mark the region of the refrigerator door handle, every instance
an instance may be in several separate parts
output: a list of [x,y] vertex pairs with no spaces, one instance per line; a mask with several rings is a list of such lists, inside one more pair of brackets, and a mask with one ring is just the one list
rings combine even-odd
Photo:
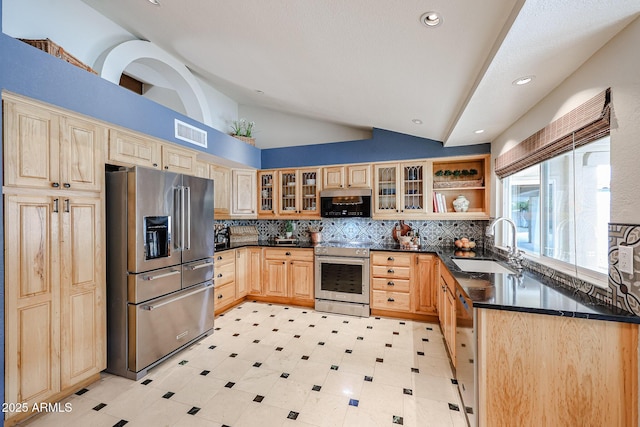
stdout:
[[180,186],[180,216],[181,216],[180,220],[180,224],[181,242],[180,241],[181,250],[185,250],[185,193],[185,187]]
[[186,205],[187,209],[186,216],[187,225],[186,234],[187,235],[186,246],[184,249],[189,250],[191,249],[191,194],[190,187],[183,187],[183,191],[185,191],[187,196]]
[[174,207],[175,221],[175,225],[174,236],[175,234],[174,245],[177,252],[182,250],[182,237],[181,231],[182,229],[181,224],[182,220],[181,201],[181,189],[179,186],[174,189]]
[[214,263],[211,261],[206,261],[206,262],[196,265],[191,265],[186,268],[190,269],[192,271],[211,266]]
[[169,272],[156,275],[144,275],[143,274],[142,279],[146,281],[150,281],[162,278],[168,277],[173,275],[180,274],[180,270],[170,270]]
[[141,307],[143,310],[150,311],[157,309],[161,307],[191,296],[200,293],[214,288],[214,284],[211,284],[194,291],[190,292],[168,300],[163,301],[153,305],[142,305]]

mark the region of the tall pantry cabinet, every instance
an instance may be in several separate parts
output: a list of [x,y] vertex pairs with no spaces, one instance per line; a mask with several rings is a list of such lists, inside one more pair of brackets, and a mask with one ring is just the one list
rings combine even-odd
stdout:
[[[100,124],[13,95],[3,94],[4,134],[3,142],[4,162],[5,295],[5,402],[27,404],[29,412],[35,403],[54,401],[99,378],[99,374],[106,366],[105,260],[104,211],[104,150],[108,129]],[[7,412],[4,417],[12,423],[31,414],[22,412]]]

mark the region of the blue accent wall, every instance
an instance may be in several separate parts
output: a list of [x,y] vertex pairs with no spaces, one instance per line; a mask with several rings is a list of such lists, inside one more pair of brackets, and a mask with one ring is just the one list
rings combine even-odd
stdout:
[[350,163],[359,163],[453,156],[490,153],[490,143],[469,146],[453,147],[444,147],[439,141],[402,134],[382,129],[374,128],[371,139],[281,148],[267,149],[262,149],[262,169],[315,166]]
[[[0,88],[23,95],[101,120],[197,150],[228,159],[253,168],[260,168],[260,149],[245,143],[121,87],[105,80],[98,76],[66,63],[44,52],[3,34],[0,37],[0,50],[2,57],[0,64]],[[205,149],[174,138],[174,122],[175,118],[207,131],[209,148]]]

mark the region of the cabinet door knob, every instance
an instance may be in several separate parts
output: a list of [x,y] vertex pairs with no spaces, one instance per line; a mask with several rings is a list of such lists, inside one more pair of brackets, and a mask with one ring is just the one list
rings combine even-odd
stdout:
[[65,188],[69,188],[72,186],[68,183],[64,183],[63,186]]
[[287,253],[284,255],[289,256],[292,254],[290,252],[285,252]]
[[396,272],[392,269],[388,269],[387,273],[388,272],[389,274],[393,274]]
[[217,260],[221,260],[224,258],[222,256],[218,256],[217,259]]
[[223,295],[221,294],[219,294],[217,298],[219,299],[223,298]]
[[157,163],[153,163],[153,167],[158,167],[158,164]]
[[216,276],[219,278],[223,277],[223,274],[220,273]]
[[57,182],[55,182],[50,185],[54,188],[57,188],[61,185]]
[[387,301],[390,302],[395,302],[394,298],[388,298]]
[[165,171],[166,170],[170,169],[169,168],[168,164],[167,166],[164,166]]
[[393,281],[389,281],[387,284],[389,285],[387,286],[394,286],[395,285]]
[[394,261],[394,257],[388,257],[388,261]]

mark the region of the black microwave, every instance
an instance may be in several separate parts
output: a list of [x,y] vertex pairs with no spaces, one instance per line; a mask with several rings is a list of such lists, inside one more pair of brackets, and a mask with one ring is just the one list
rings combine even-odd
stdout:
[[371,204],[372,190],[365,188],[356,188],[352,189],[331,189],[320,191],[321,216],[329,218],[350,217],[371,217]]

